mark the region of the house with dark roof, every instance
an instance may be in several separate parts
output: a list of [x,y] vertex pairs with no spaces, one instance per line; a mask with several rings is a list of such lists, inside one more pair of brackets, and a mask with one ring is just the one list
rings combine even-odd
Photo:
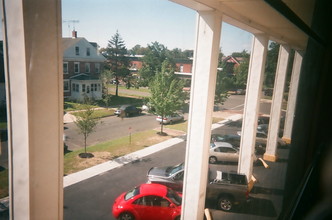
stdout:
[[77,37],[77,32],[73,31],[73,38],[62,38],[63,54],[63,67],[64,89],[64,99],[71,99],[81,101],[86,97],[88,97],[99,101],[102,97],[102,83],[99,77],[102,70],[105,64],[106,59],[103,55],[99,53],[96,43],[87,41],[86,39],[81,37]]

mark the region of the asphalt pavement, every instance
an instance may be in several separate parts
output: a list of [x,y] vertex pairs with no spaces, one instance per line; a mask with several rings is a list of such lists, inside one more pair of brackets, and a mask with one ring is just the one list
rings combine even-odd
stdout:
[[[129,190],[133,185],[137,185],[146,181],[146,172],[152,166],[172,165],[184,161],[185,144],[183,138],[178,137],[130,154],[113,161],[110,161],[68,176],[64,177],[65,197],[65,205],[64,209],[65,219],[112,219],[111,208],[114,199],[121,192]],[[210,210],[214,220],[223,219],[277,219],[281,211],[282,205],[283,193],[288,157],[288,148],[278,149],[279,160],[276,163],[268,162],[269,169],[259,164],[253,167],[253,174],[257,180],[250,194],[252,200],[242,208],[231,212],[225,212],[211,208]],[[223,121],[213,125],[214,132],[221,133],[227,133],[238,129],[231,123],[242,117],[238,114],[233,114]],[[217,164],[218,169],[229,171],[237,171],[237,164]],[[171,156],[166,155],[184,155],[179,157]]]

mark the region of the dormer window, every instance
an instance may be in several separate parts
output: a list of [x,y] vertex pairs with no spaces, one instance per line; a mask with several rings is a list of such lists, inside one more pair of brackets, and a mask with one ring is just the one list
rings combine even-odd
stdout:
[[77,45],[75,48],[75,54],[78,55],[79,55],[79,47]]
[[90,56],[90,48],[86,48],[86,56]]

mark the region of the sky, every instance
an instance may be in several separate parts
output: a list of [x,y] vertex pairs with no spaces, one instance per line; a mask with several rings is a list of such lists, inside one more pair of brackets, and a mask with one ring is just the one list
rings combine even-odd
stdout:
[[[83,37],[92,42],[97,42],[100,47],[106,47],[108,42],[117,30],[126,44],[128,50],[138,44],[144,47],[156,41],[162,44],[171,50],[175,48],[186,49],[194,49],[195,42],[196,22],[197,15],[196,11],[166,0],[62,0],[62,32],[63,37],[71,37],[72,30],[75,28],[79,37]],[[252,35],[249,33],[227,24],[223,22],[220,46],[222,51],[226,55],[230,55],[234,52],[240,52],[244,50],[250,51],[251,45]],[[74,20],[79,22],[67,22]]]
[[[79,37],[84,37],[89,41],[97,42],[100,47],[106,47],[108,42],[117,30],[126,44],[128,50],[138,44],[144,47],[156,41],[162,44],[171,50],[175,48],[186,49],[194,49],[195,42],[196,22],[197,15],[196,11],[166,0],[62,0],[63,37],[70,37],[73,29],[77,31]],[[240,52],[244,50],[250,51],[252,35],[249,33],[227,24],[223,22],[222,26],[221,49],[225,55],[229,55],[233,52]],[[74,23],[73,20],[78,21]]]

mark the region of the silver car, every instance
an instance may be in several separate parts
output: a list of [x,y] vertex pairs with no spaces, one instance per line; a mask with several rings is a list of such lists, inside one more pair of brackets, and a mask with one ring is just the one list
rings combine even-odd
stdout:
[[184,163],[181,163],[174,166],[160,167],[154,167],[149,170],[147,175],[148,179],[148,183],[157,183],[165,185],[177,191],[182,191],[183,180],[184,170]]
[[[239,149],[235,147],[231,147],[223,145],[217,145],[214,147],[210,148],[209,153],[209,163],[213,164],[219,162],[217,161],[224,162],[238,162],[239,158]],[[257,158],[255,154],[254,157],[254,161],[257,161]]]

